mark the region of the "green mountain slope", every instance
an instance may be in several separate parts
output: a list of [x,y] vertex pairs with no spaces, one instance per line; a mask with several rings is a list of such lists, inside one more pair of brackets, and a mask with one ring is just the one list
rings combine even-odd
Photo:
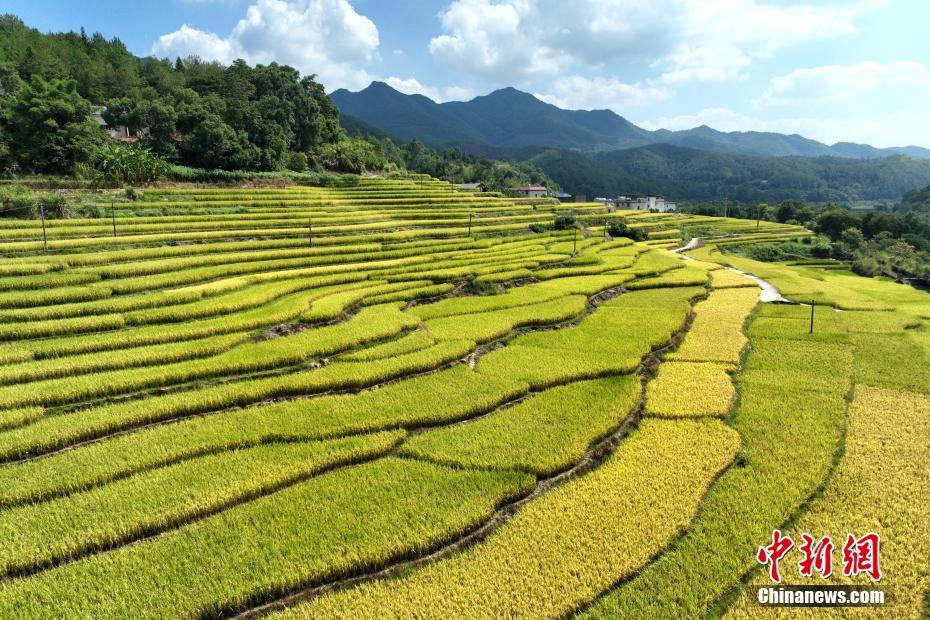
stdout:
[[658,144],[644,147],[589,155],[549,149],[534,153],[522,152],[528,161],[541,169],[568,190],[600,195],[626,193],[657,193],[681,200],[716,200],[727,199],[752,202],[775,202],[788,199],[798,199],[816,202],[850,202],[862,200],[898,199],[908,190],[930,183],[930,162],[898,156],[867,160],[827,157],[785,157],[779,158],[736,155]]
[[434,147],[458,146],[470,151],[488,154],[490,149],[512,149],[533,146],[595,152],[630,148],[660,143],[737,155],[872,158],[903,154],[916,158],[930,159],[930,150],[915,146],[881,149],[862,144],[840,143],[832,146],[794,134],[788,135],[770,132],[722,132],[705,126],[679,131],[659,130],[654,132],[643,129],[609,110],[565,110],[544,102],[530,94],[511,88],[504,88],[466,102],[437,103],[421,95],[406,95],[381,82],[373,83],[357,93],[341,89],[330,94],[339,109],[401,139],[417,138]]

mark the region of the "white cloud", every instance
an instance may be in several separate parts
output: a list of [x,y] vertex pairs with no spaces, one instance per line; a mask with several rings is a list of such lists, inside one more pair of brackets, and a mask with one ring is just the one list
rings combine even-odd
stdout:
[[433,38],[429,45],[430,52],[437,58],[460,71],[500,83],[515,80],[522,83],[528,79],[550,77],[556,74],[567,58],[556,50],[539,45],[526,27],[531,18],[530,11],[534,8],[529,0],[513,0],[509,2],[495,3],[488,0],[457,0],[440,14],[440,19],[447,33]]
[[930,71],[922,64],[910,61],[901,61],[884,64],[870,61],[852,65],[835,65],[798,69],[786,75],[772,78],[768,86],[756,102],[756,106],[779,106],[819,104],[851,101],[883,91],[888,95],[898,96],[900,90],[911,90],[913,95],[922,95],[930,101]]
[[701,82],[731,80],[742,80],[748,78],[748,69],[752,62],[750,57],[739,48],[729,43],[722,43],[711,46],[707,45],[680,49],[654,62],[653,68],[665,69],[658,78],[662,83],[670,85],[693,81]]
[[438,89],[421,84],[416,78],[403,79],[395,77],[390,77],[384,80],[391,87],[400,92],[407,94],[419,94],[427,97],[435,101],[441,101],[442,98]]
[[247,8],[245,17],[239,21],[228,36],[222,37],[184,25],[177,31],[161,36],[152,47],[152,53],[159,56],[175,56],[198,55],[205,59],[227,62],[240,57],[251,63],[269,63],[273,61],[294,66],[304,74],[315,73],[328,90],[341,87],[360,88],[371,82],[371,76],[360,66],[370,62],[376,57],[379,40],[378,29],[370,19],[356,12],[348,0],[259,0]]
[[538,98],[559,107],[571,109],[584,108],[588,109],[603,108],[618,110],[640,107],[666,99],[671,95],[670,90],[663,85],[640,83],[629,84],[613,78],[574,76],[558,79],[553,85],[551,92],[546,94],[535,94]]
[[185,24],[175,31],[161,36],[153,47],[152,52],[160,56],[175,57],[193,55],[206,59],[228,63],[234,60],[239,51],[229,40],[223,39],[215,34],[202,31]]
[[704,109],[697,113],[667,117],[660,117],[654,120],[641,121],[640,125],[646,129],[655,130],[659,129],[680,130],[689,129],[703,125],[707,125],[721,131],[773,131],[777,130],[774,123],[741,115],[728,108],[717,107]]
[[474,95],[473,91],[469,88],[458,86],[452,86],[440,88],[422,84],[415,78],[402,79],[397,77],[388,77],[383,81],[398,91],[407,94],[419,94],[427,97],[436,102],[441,102],[453,100],[462,100],[471,99]]
[[439,16],[444,32],[430,41],[430,51],[438,60],[463,73],[499,83],[523,83],[537,79],[551,79],[566,72],[585,73],[577,68],[598,72],[618,63],[644,62],[660,73],[660,78],[665,84],[744,78],[753,60],[769,57],[777,50],[811,40],[837,37],[855,32],[854,18],[881,4],[882,0],[866,0],[846,5],[803,3],[789,5],[761,0],[527,0],[454,0]]
[[475,92],[471,88],[459,86],[449,86],[444,89],[445,95],[445,99],[448,101],[467,101],[473,99],[475,96]]

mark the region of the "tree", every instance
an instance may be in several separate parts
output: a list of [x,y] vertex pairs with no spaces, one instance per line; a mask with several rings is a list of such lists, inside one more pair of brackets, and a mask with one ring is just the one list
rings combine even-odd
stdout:
[[209,169],[231,169],[250,170],[255,168],[259,154],[257,148],[249,142],[245,132],[238,132],[216,115],[208,115],[187,138],[184,144],[186,159],[198,167]]
[[11,169],[14,163],[10,147],[10,134],[13,107],[22,87],[22,81],[13,67],[8,63],[0,63],[0,172]]
[[35,74],[29,83],[23,87],[12,109],[11,120],[12,129],[10,133],[12,155],[22,168],[51,173],[72,172],[76,163],[92,161],[106,138],[106,133],[90,118],[90,104],[78,94],[74,80],[54,80],[48,81]]
[[608,234],[613,238],[625,237],[635,241],[644,241],[647,237],[647,233],[640,229],[635,229],[628,226],[624,220],[611,222],[608,228]]
[[840,236],[840,240],[848,247],[853,250],[857,250],[865,244],[865,238],[862,232],[858,228],[850,227],[843,231]]
[[308,160],[307,155],[301,152],[287,154],[285,161],[285,168],[297,172],[306,172],[308,169]]
[[832,207],[826,209],[817,216],[816,221],[816,226],[817,230],[834,240],[838,239],[843,232],[849,228],[859,228],[859,220],[857,216],[849,210],[838,207]]
[[890,265],[895,272],[914,273],[917,269],[917,253],[914,247],[904,241],[898,241],[895,242],[886,249]]

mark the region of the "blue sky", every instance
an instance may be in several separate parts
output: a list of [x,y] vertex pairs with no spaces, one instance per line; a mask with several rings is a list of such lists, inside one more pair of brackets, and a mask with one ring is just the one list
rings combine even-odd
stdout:
[[92,4],[59,0],[4,0],[0,7],[45,32],[84,28],[122,39],[136,55],[174,56],[191,54],[227,61],[240,56],[253,63],[282,62],[317,75],[330,91],[343,86],[356,91],[378,78],[407,93],[418,92],[439,101],[467,99],[510,84],[563,108],[608,108],[647,128],[682,129],[704,124],[723,130],[761,130],[797,133],[829,143],[845,140],[884,146],[916,144],[930,148],[930,44],[925,26],[930,23],[930,0],[313,0],[163,0],[159,2],[99,0]]

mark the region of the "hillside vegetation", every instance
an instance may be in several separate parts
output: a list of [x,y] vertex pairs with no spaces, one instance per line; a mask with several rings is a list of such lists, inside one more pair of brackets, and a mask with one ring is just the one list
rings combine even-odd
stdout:
[[617,150],[660,143],[739,155],[864,158],[876,158],[899,154],[922,159],[930,159],[930,150],[914,146],[879,149],[864,144],[844,143],[829,145],[794,134],[788,135],[770,132],[721,132],[706,126],[677,131],[664,130],[650,131],[637,126],[611,110],[566,110],[545,102],[530,94],[511,87],[503,88],[465,102],[453,101],[437,103],[419,94],[406,95],[377,80],[361,91],[336,90],[331,96],[342,111],[391,135],[406,139],[419,138],[434,147],[461,146],[471,150],[491,149],[506,150],[528,147],[538,147],[585,151]]
[[[252,178],[248,173],[285,171],[288,179],[312,171],[361,172],[406,169],[468,182],[481,182],[494,189],[530,183],[556,184],[533,166],[466,156],[457,151],[435,152],[420,143],[397,144],[380,136],[349,137],[340,125],[339,111],[313,76],[301,76],[296,69],[274,63],[252,67],[240,59],[227,66],[193,57],[176,59],[136,58],[120,40],[79,32],[43,34],[9,14],[0,16],[0,174],[20,176],[36,173],[73,176],[100,184],[145,183],[169,176],[179,180],[234,182]],[[125,127],[136,142],[133,146],[113,141],[91,116],[92,110],[104,108],[102,117],[110,127]],[[203,171],[230,171],[230,175]],[[321,179],[311,174],[305,181]]]
[[416,138],[437,149],[450,145],[470,153],[529,164],[542,170],[568,192],[597,196],[614,196],[627,193],[658,193],[679,201],[733,200],[747,202],[776,202],[789,199],[850,203],[869,200],[898,200],[905,192],[930,183],[930,151],[916,147],[881,149],[848,143],[830,146],[795,135],[753,132],[720,132],[704,126],[684,131],[647,131],[608,110],[563,110],[515,89],[505,88],[467,102],[436,103],[420,95],[405,95],[378,81],[358,93],[339,90],[331,95],[343,113],[351,117],[350,125],[363,132],[367,129],[403,139]]
[[639,148],[588,155],[549,149],[534,154],[521,151],[515,155],[544,170],[565,188],[587,187],[592,195],[613,195],[617,193],[654,193],[689,201],[728,200],[751,203],[758,202],[772,203],[792,199],[820,202],[848,203],[866,200],[897,199],[910,189],[930,183],[930,162],[899,156],[870,160],[847,159],[832,157],[805,158],[795,157],[770,158],[727,154],[666,145],[654,145]]

